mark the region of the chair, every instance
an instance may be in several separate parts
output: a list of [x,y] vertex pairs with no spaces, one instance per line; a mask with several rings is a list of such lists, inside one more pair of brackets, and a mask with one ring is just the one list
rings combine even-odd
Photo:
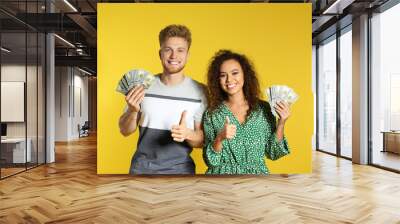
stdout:
[[82,126],[81,127],[78,123],[78,126],[79,138],[84,137],[85,137],[89,136],[89,132],[90,126],[89,121],[85,121],[84,125]]

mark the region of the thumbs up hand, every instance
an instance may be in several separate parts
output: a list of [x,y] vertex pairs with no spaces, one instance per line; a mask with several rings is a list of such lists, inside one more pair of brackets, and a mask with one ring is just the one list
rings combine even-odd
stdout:
[[219,136],[222,140],[227,139],[233,139],[235,137],[236,133],[236,126],[230,123],[229,117],[226,117],[224,126],[222,130],[220,131]]
[[183,142],[188,136],[190,131],[186,126],[186,111],[183,111],[180,119],[179,125],[173,125],[171,131],[171,135],[174,141],[179,142]]

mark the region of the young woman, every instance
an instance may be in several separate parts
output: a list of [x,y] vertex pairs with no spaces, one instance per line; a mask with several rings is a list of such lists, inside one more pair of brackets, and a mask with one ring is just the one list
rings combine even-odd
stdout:
[[268,174],[269,172],[264,161],[265,156],[272,160],[276,160],[290,153],[287,142],[284,136],[284,125],[290,114],[289,107],[285,102],[280,102],[275,109],[279,116],[278,123],[272,113],[268,103],[260,100],[260,87],[253,67],[247,58],[243,55],[232,52],[228,50],[220,50],[213,58],[208,69],[209,107],[204,116],[203,123],[205,137],[204,154],[204,158],[208,167],[207,174]]

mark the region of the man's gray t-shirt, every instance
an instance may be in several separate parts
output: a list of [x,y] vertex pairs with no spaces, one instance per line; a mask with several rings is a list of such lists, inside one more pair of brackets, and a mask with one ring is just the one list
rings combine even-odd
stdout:
[[167,86],[162,83],[160,79],[160,75],[157,75],[154,82],[149,89],[147,89],[140,110],[141,115],[138,123],[139,129],[139,137],[136,151],[131,161],[130,174],[195,174],[195,168],[194,163],[190,156],[192,149],[186,142],[175,142],[171,136],[171,129],[173,125],[178,125],[182,112],[186,110],[186,124],[188,128],[194,129],[194,121],[201,122],[206,106],[206,99],[204,93],[204,86],[191,78],[187,77],[179,84],[172,86]]

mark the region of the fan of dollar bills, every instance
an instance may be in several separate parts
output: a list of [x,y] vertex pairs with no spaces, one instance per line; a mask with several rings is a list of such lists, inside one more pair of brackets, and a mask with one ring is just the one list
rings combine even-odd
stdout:
[[151,86],[154,81],[155,77],[149,72],[145,70],[139,69],[135,69],[133,70],[128,71],[130,72],[125,73],[119,82],[116,90],[121,93],[125,95],[133,88],[138,85],[143,85],[145,89],[147,89]]
[[298,96],[294,91],[294,90],[287,86],[283,85],[275,85],[266,89],[265,92],[266,95],[269,103],[271,107],[272,112],[276,118],[278,115],[274,109],[277,103],[277,102],[284,101],[288,103],[290,105],[297,101],[298,97]]

